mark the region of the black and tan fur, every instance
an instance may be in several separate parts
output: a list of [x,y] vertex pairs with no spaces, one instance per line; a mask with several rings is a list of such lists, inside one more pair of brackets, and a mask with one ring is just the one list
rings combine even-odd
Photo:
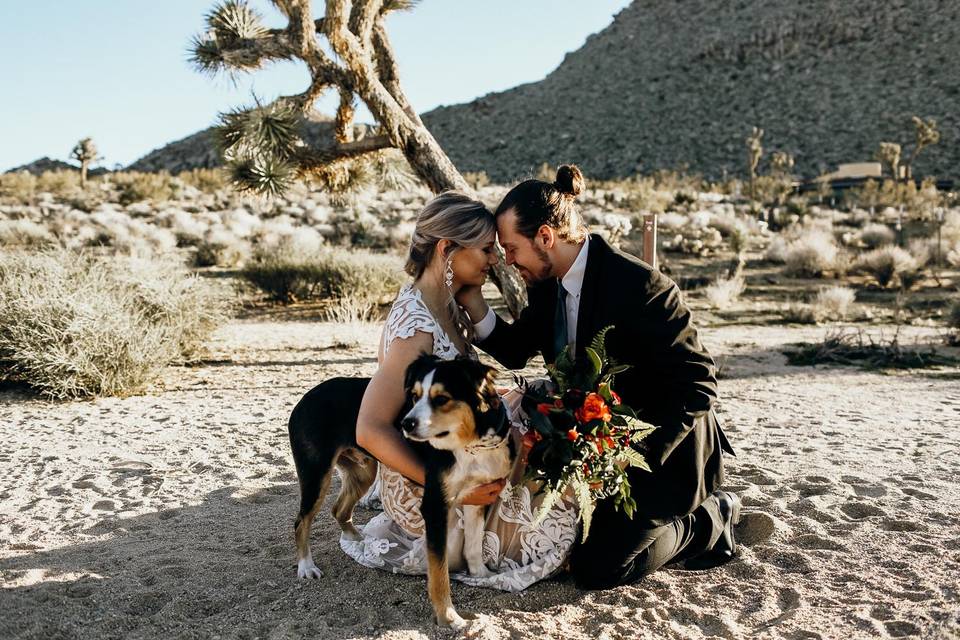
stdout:
[[[428,592],[439,624],[460,628],[464,623],[451,604],[449,570],[467,567],[472,575],[488,575],[481,556],[484,516],[484,507],[464,506],[464,540],[448,539],[448,530],[455,515],[455,508],[474,487],[507,476],[515,455],[505,411],[493,385],[494,369],[470,360],[441,361],[432,356],[423,356],[410,365],[406,374],[405,386],[408,398],[398,425],[424,463],[426,475],[421,511],[426,528],[428,564]],[[289,434],[301,490],[301,501],[295,528],[299,577],[318,578],[323,575],[312,559],[309,542],[311,524],[323,502],[335,466],[342,478],[341,489],[332,511],[346,537],[359,537],[352,523],[353,508],[374,481],[378,462],[356,443],[355,431],[358,408],[370,379],[334,378],[315,387],[300,400],[289,419]]]

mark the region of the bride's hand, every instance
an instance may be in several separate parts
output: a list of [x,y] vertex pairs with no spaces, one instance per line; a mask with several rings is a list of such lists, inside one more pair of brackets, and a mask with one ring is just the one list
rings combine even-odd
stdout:
[[484,506],[495,502],[506,483],[506,478],[487,483],[474,488],[470,493],[465,496],[462,503],[466,505],[471,505]]

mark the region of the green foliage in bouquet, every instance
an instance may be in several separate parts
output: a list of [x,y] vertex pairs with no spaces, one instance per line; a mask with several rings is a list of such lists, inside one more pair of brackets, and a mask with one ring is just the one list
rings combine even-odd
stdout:
[[535,521],[540,522],[554,505],[570,490],[576,498],[583,525],[582,540],[587,540],[596,499],[611,498],[631,519],[637,506],[631,494],[627,468],[634,467],[650,471],[643,454],[633,448],[656,428],[640,420],[633,409],[622,403],[613,388],[615,375],[630,368],[607,357],[606,336],[612,327],[605,327],[585,350],[586,358],[581,362],[576,361],[569,347],[559,354],[555,363],[546,367],[555,386],[550,392],[528,389],[523,402],[531,428],[524,437],[530,449],[525,480],[540,480],[545,495],[535,515]]

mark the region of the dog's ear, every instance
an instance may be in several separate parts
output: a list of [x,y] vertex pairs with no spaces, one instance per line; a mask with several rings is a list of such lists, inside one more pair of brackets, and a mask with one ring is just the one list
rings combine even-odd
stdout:
[[475,388],[478,394],[478,412],[485,413],[492,409],[498,409],[501,401],[495,385],[495,381],[497,370],[478,361],[470,359],[465,359],[463,363],[465,368],[471,376]]
[[422,354],[408,366],[405,375],[404,388],[407,393],[411,391],[416,382],[422,379],[431,370],[436,367],[437,363],[439,362],[439,358],[431,354]]

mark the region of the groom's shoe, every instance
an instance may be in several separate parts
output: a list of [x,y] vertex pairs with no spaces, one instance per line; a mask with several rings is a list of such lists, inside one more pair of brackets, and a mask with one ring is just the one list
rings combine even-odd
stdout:
[[707,569],[727,563],[737,555],[737,545],[734,534],[734,527],[740,520],[740,513],[742,505],[740,498],[735,494],[724,491],[716,491],[713,495],[717,497],[720,513],[724,520],[724,526],[719,538],[712,548],[686,561],[684,565],[687,569],[696,570]]

